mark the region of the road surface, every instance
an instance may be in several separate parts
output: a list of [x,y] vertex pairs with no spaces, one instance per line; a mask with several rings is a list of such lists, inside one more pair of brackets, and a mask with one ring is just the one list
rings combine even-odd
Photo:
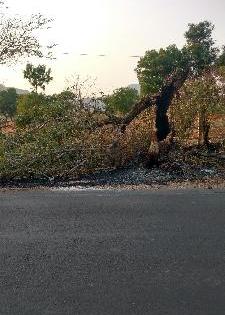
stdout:
[[0,191],[0,315],[7,315],[118,315],[122,314],[155,315],[225,315],[225,191],[214,190],[158,191],[47,191]]

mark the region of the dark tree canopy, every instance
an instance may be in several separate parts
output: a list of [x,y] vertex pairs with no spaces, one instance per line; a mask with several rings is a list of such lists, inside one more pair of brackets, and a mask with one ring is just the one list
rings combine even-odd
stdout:
[[16,112],[17,96],[16,89],[14,88],[7,88],[9,89],[0,92],[0,114],[5,115],[3,116],[8,117],[12,118],[15,114]]

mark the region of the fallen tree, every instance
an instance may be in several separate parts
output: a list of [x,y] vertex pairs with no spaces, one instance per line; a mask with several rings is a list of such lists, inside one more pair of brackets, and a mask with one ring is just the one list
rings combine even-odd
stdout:
[[158,93],[153,95],[149,94],[141,98],[131,109],[125,116],[121,117],[110,115],[102,122],[98,126],[100,127],[109,124],[111,124],[119,127],[120,130],[123,134],[125,131],[127,126],[135,119],[145,110],[152,107],[153,109],[153,123],[151,133],[151,143],[147,160],[152,163],[156,163],[160,152],[159,143],[167,138],[171,130],[167,113],[171,103],[174,97],[179,90],[187,79],[190,72],[189,68],[182,71],[178,71],[174,73],[167,79]]
[[[170,133],[171,129],[167,113],[170,106],[175,95],[182,86],[190,74],[194,78],[200,78],[208,71],[214,71],[215,67],[224,65],[223,60],[224,50],[220,56],[220,49],[215,46],[215,42],[212,36],[212,32],[214,28],[213,24],[207,21],[204,21],[197,24],[189,24],[189,29],[185,33],[186,43],[182,49],[178,49],[175,44],[158,50],[153,49],[146,52],[144,56],[139,59],[136,70],[142,93],[144,96],[131,109],[125,116],[119,117],[109,116],[102,124],[111,124],[120,126],[121,133],[125,131],[128,124],[137,118],[145,109],[152,108],[152,120],[150,133],[151,135],[151,142],[147,159],[152,161],[157,160],[161,148],[160,147],[161,142],[165,141]],[[201,128],[205,131],[203,140],[207,143],[209,128],[207,121],[201,118]],[[165,143],[162,145],[165,147]]]

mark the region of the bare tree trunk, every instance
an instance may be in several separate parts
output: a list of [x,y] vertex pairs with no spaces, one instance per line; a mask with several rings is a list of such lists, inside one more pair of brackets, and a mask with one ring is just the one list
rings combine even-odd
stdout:
[[198,144],[199,146],[202,145],[206,147],[207,148],[209,148],[209,138],[210,124],[208,120],[207,114],[203,109],[199,114],[199,131]]
[[204,134],[204,144],[208,149],[210,145],[209,138],[210,124],[207,119],[205,123]]
[[158,131],[156,127],[157,111],[156,106],[154,106],[152,110],[151,121],[151,132],[150,130],[151,138],[151,143],[148,152],[147,162],[147,166],[157,165],[158,164],[159,148],[159,144],[157,135]]

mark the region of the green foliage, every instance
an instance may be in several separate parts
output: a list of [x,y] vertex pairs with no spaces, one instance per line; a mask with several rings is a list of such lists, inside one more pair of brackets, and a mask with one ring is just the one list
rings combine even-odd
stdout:
[[31,64],[27,64],[26,67],[26,69],[24,71],[24,78],[27,79],[34,89],[34,90],[37,94],[37,92],[38,87],[45,91],[45,87],[52,79],[53,81],[53,77],[51,77],[51,69],[46,69],[46,66],[44,65],[39,65],[36,67]]
[[113,134],[111,131],[107,141],[101,140],[101,130],[95,130],[101,114],[95,112],[92,108],[83,106],[76,95],[68,91],[50,97],[33,93],[21,97],[18,103],[17,131],[13,134],[3,135],[0,145],[0,178],[30,177],[67,176],[77,176],[78,174],[103,167],[109,163],[109,154],[107,154],[107,148],[112,140]]
[[47,97],[42,94],[38,94],[33,92],[33,93],[28,94],[19,96],[18,98],[17,107],[17,111],[16,122],[18,127],[24,128],[32,124],[44,123],[43,122],[45,118],[44,115],[45,108],[48,106],[48,97]]
[[[204,70],[216,63],[217,59],[218,49],[214,45],[214,41],[212,37],[212,33],[214,26],[208,20],[197,24],[189,24],[189,28],[185,34],[186,44],[182,49],[178,49],[175,45],[171,45],[164,49],[147,51],[144,56],[139,61],[136,70],[141,89],[141,94],[145,95],[149,93],[157,93],[161,88],[163,83],[173,72],[182,70],[189,67],[193,75],[198,76],[202,74]],[[223,53],[220,58],[222,63]]]
[[178,69],[182,69],[186,64],[186,60],[184,55],[182,51],[177,48],[176,45],[170,45],[165,49],[161,48],[159,51],[155,50],[151,50],[146,52],[144,57],[139,60],[136,70],[138,78],[141,88],[141,94],[145,95],[149,93],[157,93],[161,87],[165,79],[172,73]]
[[3,116],[8,117],[12,118],[15,115],[16,111],[17,96],[16,89],[12,88],[10,88],[6,90],[0,92],[0,114],[5,115]]
[[[206,131],[205,128],[210,128],[209,116],[213,114],[220,114],[225,112],[225,104],[223,94],[224,84],[218,85],[218,81],[223,79],[220,73],[216,75],[212,72],[206,72],[203,76],[187,81],[181,90],[178,97],[174,101],[170,111],[172,121],[176,134],[177,138],[182,142],[188,139],[190,135],[197,120],[199,121],[199,127],[203,133]],[[205,125],[203,124],[205,121]]]
[[107,96],[103,98],[103,102],[106,104],[106,110],[112,113],[124,114],[127,113],[138,99],[139,98],[138,91],[132,88],[128,87],[121,87],[121,88],[114,90],[112,94]]
[[22,128],[31,128],[35,127],[52,120],[63,119],[63,118],[67,119],[67,115],[70,113],[72,115],[74,111],[78,110],[78,101],[76,95],[68,91],[64,91],[64,92],[50,96],[47,96],[43,94],[39,94],[33,92],[29,94],[23,95],[18,98],[17,109],[16,123],[18,127]]
[[197,24],[189,24],[189,30],[185,33],[185,37],[187,42],[184,48],[189,56],[192,68],[194,74],[199,75],[207,68],[215,63],[217,58],[218,50],[215,46],[215,42],[212,37],[212,33],[214,29],[214,25],[208,21],[204,21]]
[[[92,98],[87,105],[87,98],[83,98],[79,85],[75,84],[72,92],[68,91],[50,96],[36,93],[38,88],[45,89],[45,85],[52,81],[51,70],[42,65],[35,67],[29,63],[23,75],[28,79],[35,91],[27,95],[20,96],[17,101],[16,132],[9,134],[0,133],[0,178],[30,177],[31,178],[56,176],[63,177],[76,177],[77,175],[115,166],[122,165],[141,152],[148,152],[151,141],[151,132],[154,115],[149,111],[142,112],[127,128],[123,135],[110,125],[98,128],[99,124],[106,118],[106,114],[103,110],[92,105]],[[139,60],[136,70],[141,87],[142,96],[148,93],[157,93],[165,80],[175,72],[182,71],[188,67],[192,72],[190,77],[183,87],[170,109],[170,113],[177,138],[182,142],[190,136],[196,118],[200,118],[203,128],[209,128],[209,116],[214,113],[220,113],[225,111],[225,68],[220,66],[224,65],[224,49],[217,59],[217,52],[212,37],[213,25],[206,21],[198,24],[190,24],[189,29],[185,34],[187,41],[186,45],[180,50],[174,44],[163,49],[147,51],[144,57]],[[109,95],[102,98],[106,106],[106,111],[120,115],[126,114],[139,97],[136,90],[129,88],[119,88]],[[205,136],[209,135],[206,129]]]

